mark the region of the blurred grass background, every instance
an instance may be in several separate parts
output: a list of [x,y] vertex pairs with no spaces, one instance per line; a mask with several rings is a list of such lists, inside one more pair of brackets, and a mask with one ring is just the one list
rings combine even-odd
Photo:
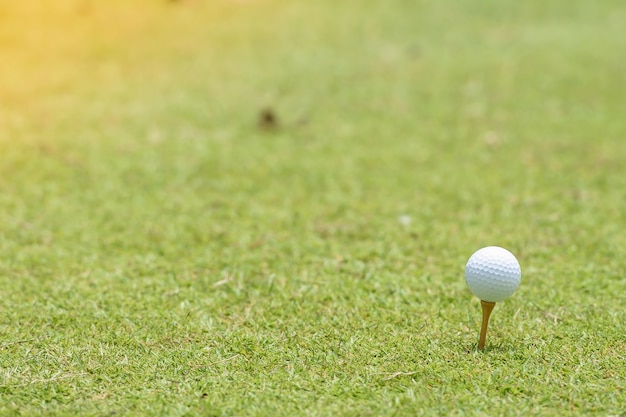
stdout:
[[[0,2],[0,284],[2,288],[2,411],[44,415],[88,414],[237,415],[350,415],[623,414],[623,337],[625,154],[625,7],[620,1],[488,2],[364,1],[327,2],[247,1],[95,1]],[[495,309],[487,354],[474,352],[480,313],[462,278],[463,264],[475,249],[492,244],[505,246],[519,257],[524,275],[519,292]],[[274,114],[274,126],[258,126],[263,111]]]

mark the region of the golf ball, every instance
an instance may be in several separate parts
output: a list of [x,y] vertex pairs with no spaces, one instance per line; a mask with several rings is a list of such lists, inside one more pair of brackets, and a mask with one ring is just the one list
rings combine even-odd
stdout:
[[470,258],[467,263],[465,269],[465,278],[471,292],[483,301],[496,302],[502,301],[514,293],[519,285],[521,278],[521,268],[515,256],[510,252],[503,248],[495,246],[489,246],[476,251]]

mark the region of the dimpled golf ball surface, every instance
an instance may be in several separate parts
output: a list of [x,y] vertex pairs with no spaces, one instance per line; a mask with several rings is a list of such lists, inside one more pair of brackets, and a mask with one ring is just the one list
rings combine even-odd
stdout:
[[515,292],[521,280],[521,269],[517,260],[513,254],[507,250],[503,248],[495,246],[491,246],[480,249],[473,254],[468,261],[465,268],[465,275],[466,281],[472,293],[482,300],[492,302],[498,302],[504,300]]

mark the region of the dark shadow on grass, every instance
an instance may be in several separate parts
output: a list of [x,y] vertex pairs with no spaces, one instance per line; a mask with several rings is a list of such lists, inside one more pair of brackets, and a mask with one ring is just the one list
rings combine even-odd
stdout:
[[510,352],[514,348],[510,345],[498,344],[486,344],[485,349],[478,349],[478,343],[474,343],[466,349],[466,353],[476,353],[476,352],[485,354],[493,352],[501,353]]
[[276,112],[273,108],[269,107],[264,107],[259,111],[257,123],[259,129],[266,131],[276,131],[279,127],[279,121]]

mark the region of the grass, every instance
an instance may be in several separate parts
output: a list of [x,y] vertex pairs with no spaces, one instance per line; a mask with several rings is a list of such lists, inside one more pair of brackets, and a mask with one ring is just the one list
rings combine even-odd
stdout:
[[[622,1],[513,2],[464,0],[456,2],[303,2],[269,1],[87,2],[60,0],[50,5],[0,2],[0,226],[0,415],[263,415],[358,416],[391,415],[625,415],[625,229],[626,73],[623,58],[626,9]],[[493,243],[509,248],[520,260],[524,276],[518,292],[494,308],[486,352],[476,351],[481,306],[464,285],[463,265],[474,250]],[[270,108],[278,125],[265,129],[258,127],[259,111]]]

